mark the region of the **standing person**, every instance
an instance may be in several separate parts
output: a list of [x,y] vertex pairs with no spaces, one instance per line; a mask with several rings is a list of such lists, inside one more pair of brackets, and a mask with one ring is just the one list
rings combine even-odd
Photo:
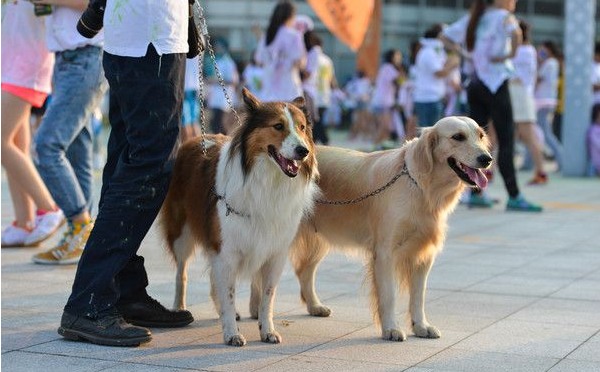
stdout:
[[[227,134],[230,130],[228,123],[230,123],[229,117],[231,114],[231,110],[217,76],[212,62],[209,60],[205,62],[206,71],[204,75],[208,77],[207,107],[211,110],[211,115],[210,126],[212,133],[216,133]],[[221,74],[225,88],[232,104],[234,103],[236,88],[239,83],[239,75],[236,64],[228,52],[228,47],[227,42],[223,39],[217,39],[214,44],[214,49],[216,60],[216,64]]]
[[263,82],[264,76],[262,67],[259,66],[253,56],[244,69],[242,75],[243,86],[249,89],[254,95],[258,97],[262,96]]
[[594,67],[592,76],[593,76],[592,80],[593,86],[593,103],[596,104],[600,103],[600,41],[595,42],[594,57]]
[[553,114],[557,106],[558,92],[559,64],[558,57],[560,53],[555,43],[551,41],[545,41],[540,45],[538,53],[540,64],[535,92],[536,103],[537,107],[537,124],[543,131],[545,141],[552,151],[559,168],[559,170],[562,166],[562,146],[553,132],[551,127]]
[[509,83],[509,90],[514,121],[516,126],[517,135],[527,147],[533,159],[535,170],[534,178],[528,184],[546,184],[548,179],[543,167],[543,162],[542,147],[539,141],[534,127],[536,119],[535,108],[534,91],[537,74],[537,59],[535,47],[530,42],[530,38],[529,34],[530,28],[528,23],[520,20],[519,25],[522,32],[523,42],[517,49],[514,57],[512,60],[514,67],[514,74]]
[[[517,182],[513,156],[514,142],[514,128],[508,84],[512,70],[511,61],[521,40],[520,28],[513,14],[516,4],[516,0],[475,0],[469,14],[444,30],[444,37],[457,44],[465,43],[468,53],[471,53],[474,73],[467,89],[467,93],[470,110],[470,117],[487,130],[491,118],[498,142],[498,163],[509,198],[506,206],[507,210],[540,212],[542,207],[526,200],[520,193]],[[476,192],[471,195],[469,204],[475,206],[492,207],[493,202]]]
[[291,101],[295,98],[302,95],[302,84],[299,71],[304,68],[306,61],[306,50],[300,32],[294,28],[296,8],[290,1],[280,1],[276,6],[271,16],[266,34],[262,36],[259,42],[255,57],[256,61],[264,67],[264,85],[261,99],[265,101]]
[[77,22],[88,2],[81,0],[35,0],[34,3],[52,4],[52,13],[46,17],[46,40],[48,49],[56,54],[53,81],[53,95],[41,124],[33,139],[37,156],[36,165],[50,192],[67,217],[68,227],[63,239],[54,247],[47,251],[33,256],[33,262],[43,264],[74,264],[78,262],[92,227],[91,215],[92,197],[92,172],[93,134],[91,116],[106,90],[106,85],[101,66],[103,37],[101,34],[90,40],[79,35],[76,29]]
[[314,122],[313,134],[315,142],[319,142],[328,146],[329,139],[325,125],[325,112],[331,106],[332,100],[332,88],[337,87],[333,64],[332,60],[322,51],[322,39],[313,31],[309,31],[304,34],[305,47],[308,52],[307,58],[306,71],[309,75],[305,89],[307,93],[311,95],[318,110],[318,119]]
[[[148,280],[144,265],[144,259],[136,254],[144,237],[155,219],[166,195],[171,173],[170,157],[177,139],[182,110],[186,53],[188,49],[188,3],[180,0],[160,0],[139,2],[135,7],[119,7],[120,0],[107,0],[105,8],[101,1],[92,0],[85,14],[87,20],[95,18],[106,8],[105,20],[116,20],[106,23],[103,65],[110,88],[110,122],[112,128],[108,145],[108,156],[103,175],[103,182],[97,219],[78,266],[71,294],[65,307],[58,332],[65,338],[109,345],[135,346],[151,340],[150,330],[132,324],[154,327],[174,327],[187,325],[194,320],[188,311],[169,311],[146,293]],[[156,30],[153,34],[139,30]],[[92,28],[98,30],[101,24]]]
[[349,135],[349,139],[355,139],[358,135],[372,137],[372,133],[369,132],[368,122],[369,118],[368,105],[372,91],[372,86],[370,80],[363,70],[358,70],[352,80],[346,84],[345,89],[347,94],[352,101],[354,101],[355,106],[353,114],[353,123]]
[[432,126],[442,117],[444,108],[443,101],[446,94],[446,79],[452,71],[456,69],[459,65],[458,57],[448,58],[442,42],[438,37],[442,30],[442,24],[436,24],[426,31],[423,38],[420,41],[421,46],[417,54],[414,69],[413,97],[414,101],[414,109],[417,119],[417,126],[422,127]]
[[371,109],[377,121],[377,133],[374,143],[376,149],[383,149],[382,143],[389,138],[392,130],[392,109],[396,101],[396,97],[398,86],[398,80],[401,76],[400,72],[402,60],[402,55],[400,51],[392,49],[386,52],[383,65],[379,69],[371,102]]
[[15,221],[1,231],[1,247],[16,246],[29,246],[36,245],[50,237],[64,222],[64,216],[41,179],[31,159],[30,152],[30,142],[31,138],[29,120],[32,107],[42,108],[51,88],[51,80],[54,57],[44,45],[45,31],[43,18],[35,16],[33,4],[22,0],[2,5],[2,45],[1,62],[2,66],[1,83],[2,119],[1,153],[2,165],[5,168],[15,214]]
[[181,135],[181,140],[184,142],[198,135],[198,132],[195,125],[198,119],[199,111],[200,109],[198,99],[199,81],[198,60],[198,56],[186,60],[184,90],[184,97],[182,117],[182,125],[180,129]]

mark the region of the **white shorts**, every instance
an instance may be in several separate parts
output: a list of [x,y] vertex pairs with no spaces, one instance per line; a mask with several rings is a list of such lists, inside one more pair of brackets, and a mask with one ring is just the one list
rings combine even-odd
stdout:
[[522,84],[519,83],[509,82],[509,92],[511,101],[513,116],[513,120],[515,123],[528,122],[534,123],[536,120],[536,116],[535,103],[533,94],[526,89]]

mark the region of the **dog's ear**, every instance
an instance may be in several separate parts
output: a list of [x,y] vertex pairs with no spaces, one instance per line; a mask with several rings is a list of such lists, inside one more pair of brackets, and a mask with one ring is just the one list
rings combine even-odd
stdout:
[[302,110],[306,105],[306,102],[304,97],[302,96],[298,96],[290,103],[294,104],[297,107]]
[[246,106],[249,111],[255,111],[260,107],[261,103],[259,99],[251,93],[248,89],[244,87],[242,90],[242,94],[244,102]]
[[416,144],[414,157],[417,164],[424,172],[428,174],[433,171],[434,161],[434,155],[433,153],[438,141],[437,134],[433,128],[424,128],[421,133],[421,135]]
[[307,126],[312,127],[313,123],[312,116],[308,108],[307,102],[305,98],[302,96],[297,96],[291,103],[302,111],[306,119],[307,125]]

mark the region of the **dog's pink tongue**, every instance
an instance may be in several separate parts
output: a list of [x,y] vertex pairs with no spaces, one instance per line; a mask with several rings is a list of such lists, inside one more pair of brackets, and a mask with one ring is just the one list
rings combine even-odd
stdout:
[[487,177],[478,169],[474,169],[467,166],[465,166],[465,169],[467,174],[472,181],[475,182],[478,187],[482,190],[486,188],[488,183]]

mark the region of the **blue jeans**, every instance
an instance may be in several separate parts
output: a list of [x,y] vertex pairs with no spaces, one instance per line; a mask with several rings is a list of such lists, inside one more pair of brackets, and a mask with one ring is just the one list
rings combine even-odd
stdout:
[[92,199],[92,151],[93,147],[91,121],[91,114],[100,101],[107,87],[101,67],[102,48],[92,46],[87,46],[78,49],[56,53],[53,81],[53,89],[52,98],[39,129],[34,138],[35,150],[37,154],[35,161],[39,173],[57,204],[63,211],[68,219],[91,209]]
[[435,102],[414,102],[414,112],[417,117],[419,127],[428,127],[433,126],[436,122],[442,118],[442,114],[444,109],[442,101]]

